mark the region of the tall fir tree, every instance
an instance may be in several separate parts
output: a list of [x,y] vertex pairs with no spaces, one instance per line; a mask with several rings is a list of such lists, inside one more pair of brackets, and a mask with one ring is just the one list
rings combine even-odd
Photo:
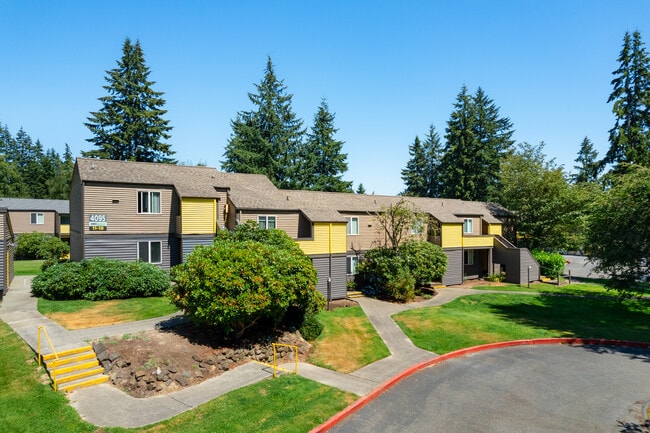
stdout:
[[409,146],[409,153],[410,157],[405,168],[401,171],[401,175],[406,187],[402,195],[411,196],[417,196],[422,197],[426,196],[428,189],[426,183],[425,172],[426,158],[424,149],[418,136],[416,136],[412,145]]
[[143,51],[138,40],[133,45],[128,37],[123,44],[123,56],[117,63],[117,68],[108,70],[105,79],[108,84],[103,87],[109,95],[99,98],[102,105],[99,111],[92,112],[86,124],[93,135],[88,141],[98,148],[86,152],[82,152],[83,156],[104,159],[151,162],[176,163],[172,156],[175,152],[171,150],[170,144],[163,142],[170,138],[171,125],[163,117],[168,110],[163,109],[165,103],[162,92],[154,91],[152,87],[155,83],[149,80],[150,69],[146,66]]
[[627,31],[624,37],[623,46],[618,58],[619,66],[612,74],[616,77],[612,80],[613,90],[607,102],[613,103],[612,110],[616,119],[614,127],[609,131],[610,147],[602,162],[603,164],[613,164],[617,167],[622,164],[639,164],[650,168],[650,60],[639,32],[635,31],[632,35]]
[[364,186],[363,187],[363,183],[359,183],[359,184],[355,192],[357,193],[355,194],[366,194],[366,190]]
[[446,144],[440,166],[440,178],[442,182],[442,197],[484,201],[493,200],[497,197],[498,181],[501,160],[511,152],[513,143],[511,137],[513,133],[512,124],[508,118],[499,116],[499,109],[480,87],[474,96],[468,94],[466,86],[462,86],[446,129]]
[[264,76],[260,84],[255,85],[258,93],[249,93],[248,96],[255,108],[250,111],[239,112],[231,124],[233,130],[223,156],[222,169],[229,172],[265,174],[278,188],[293,189],[299,188],[299,154],[305,131],[302,126],[303,122],[292,111],[291,104],[292,94],[288,94],[284,82],[276,77],[271,58],[268,57]]
[[601,168],[601,166],[598,160],[598,152],[593,148],[593,144],[588,137],[584,137],[579,150],[577,158],[574,161],[579,164],[574,166],[576,173],[572,175],[572,179],[575,184],[595,182],[598,178]]
[[301,146],[299,164],[300,174],[297,180],[299,188],[319,191],[340,192],[352,192],[352,182],[343,180],[342,176],[347,170],[347,154],[341,152],[344,141],[336,140],[334,137],[338,130],[334,125],[335,115],[330,112],[327,102],[323,99],[314,117],[314,122],[303,146]]
[[443,148],[440,141],[440,137],[434,126],[430,125],[428,132],[423,143],[424,154],[426,162],[424,169],[424,174],[425,182],[427,186],[426,197],[440,197],[443,185],[440,172]]

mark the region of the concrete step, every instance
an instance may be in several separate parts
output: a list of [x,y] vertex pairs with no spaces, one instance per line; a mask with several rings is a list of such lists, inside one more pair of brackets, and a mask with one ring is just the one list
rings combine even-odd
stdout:
[[78,347],[42,356],[47,370],[53,382],[53,388],[56,390],[70,391],[77,388],[84,387],[106,382],[109,378],[104,373],[103,367],[99,365],[99,361],[96,354],[91,346]]
[[76,389],[95,385],[107,382],[109,379],[108,375],[103,374],[103,369],[101,374],[97,374],[78,379],[78,380],[67,382],[63,384],[56,389],[66,392],[70,392]]
[[346,296],[348,299],[363,298],[366,296],[360,291],[347,291],[347,295]]

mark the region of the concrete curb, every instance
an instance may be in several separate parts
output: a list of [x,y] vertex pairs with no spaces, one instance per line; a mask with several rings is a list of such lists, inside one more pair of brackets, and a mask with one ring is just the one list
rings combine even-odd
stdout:
[[356,401],[320,425],[313,429],[308,433],[321,433],[326,432],[362,408],[399,382],[404,379],[426,368],[451,359],[489,350],[518,346],[564,344],[579,346],[591,345],[604,346],[632,347],[637,348],[650,349],[650,343],[607,339],[571,338],[541,338],[537,339],[519,340],[493,343],[457,350],[417,364],[407,369],[383,383],[370,393]]

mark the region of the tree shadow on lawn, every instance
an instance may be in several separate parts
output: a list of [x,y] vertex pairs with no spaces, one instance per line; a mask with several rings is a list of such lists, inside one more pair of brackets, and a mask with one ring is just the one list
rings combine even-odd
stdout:
[[[650,342],[650,309],[647,302],[633,301],[619,301],[615,299],[582,297],[574,297],[556,296],[543,294],[534,298],[514,303],[497,302],[491,303],[490,307],[494,314],[504,319],[526,326],[553,331],[559,337],[571,337]],[[642,356],[648,357],[647,348]],[[615,348],[621,350],[626,348]]]

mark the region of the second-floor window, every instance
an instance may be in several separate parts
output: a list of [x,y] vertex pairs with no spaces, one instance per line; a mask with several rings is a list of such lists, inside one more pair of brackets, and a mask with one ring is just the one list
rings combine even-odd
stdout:
[[473,233],[473,219],[469,218],[465,218],[463,224],[463,233],[465,234],[469,234]]
[[161,213],[161,196],[160,192],[154,191],[138,191],[138,214],[157,214]]
[[263,229],[272,229],[276,228],[276,217],[274,216],[258,216],[258,223],[260,228]]
[[359,221],[358,217],[347,217],[347,235],[358,235],[359,233]]
[[32,224],[36,224],[40,225],[44,224],[44,214],[42,213],[31,213],[30,218],[30,223]]

